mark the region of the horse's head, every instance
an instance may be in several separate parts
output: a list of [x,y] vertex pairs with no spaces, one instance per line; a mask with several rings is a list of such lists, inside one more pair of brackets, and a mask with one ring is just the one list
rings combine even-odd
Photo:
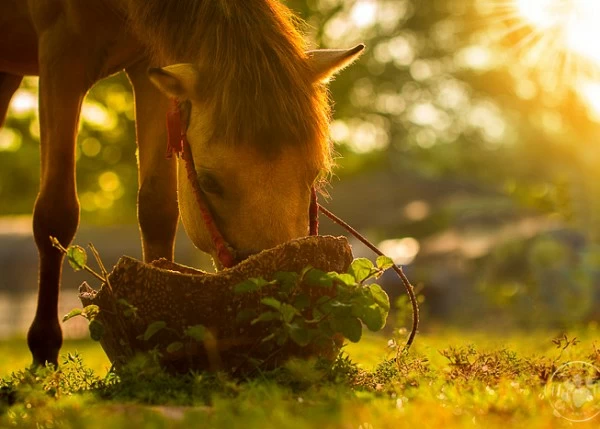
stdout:
[[[323,85],[333,74],[356,59],[363,49],[361,45],[349,50],[321,50],[309,52],[304,61],[303,73],[309,74],[309,84],[302,88],[302,96],[295,97],[294,88],[290,88],[289,110],[299,109],[300,115],[287,111],[285,93],[275,102],[267,81],[250,90],[237,85],[241,99],[236,101],[236,93],[205,96],[211,90],[203,80],[205,76],[197,65],[181,64],[150,70],[150,78],[168,97],[191,102],[187,135],[195,167],[195,176],[204,200],[221,234],[233,249],[238,261],[262,250],[308,234],[311,190],[320,176],[331,167],[331,149],[327,134],[329,111],[326,91]],[[178,185],[179,205],[185,230],[195,245],[215,258],[216,250],[198,206],[192,185],[182,161],[180,161]],[[253,93],[255,106],[242,98]],[[297,128],[288,133],[280,131],[287,126]],[[256,114],[250,109],[271,111]],[[280,120],[280,115],[288,117],[288,123]],[[258,85],[255,79],[247,85]],[[296,106],[304,101],[308,106]],[[299,137],[307,141],[294,141]]]

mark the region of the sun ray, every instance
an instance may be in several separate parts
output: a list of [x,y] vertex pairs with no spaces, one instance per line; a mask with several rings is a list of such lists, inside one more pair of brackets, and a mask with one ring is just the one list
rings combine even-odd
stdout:
[[[522,69],[542,87],[544,91],[551,92],[565,93],[574,91],[580,94],[583,100],[591,100],[591,95],[585,92],[592,87],[597,97],[600,81],[600,0],[474,0],[481,20],[481,31],[490,43],[489,49],[495,49],[494,54],[504,55],[506,62]],[[589,104],[591,109],[596,109],[596,114],[600,118],[600,103]]]

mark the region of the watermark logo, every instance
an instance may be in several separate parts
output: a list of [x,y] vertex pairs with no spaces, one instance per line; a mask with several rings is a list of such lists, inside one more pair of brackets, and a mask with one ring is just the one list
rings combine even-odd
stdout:
[[545,394],[557,414],[561,417],[572,422],[582,422],[591,420],[600,414],[600,369],[589,363],[581,361],[573,361],[560,366],[554,373],[547,384]]

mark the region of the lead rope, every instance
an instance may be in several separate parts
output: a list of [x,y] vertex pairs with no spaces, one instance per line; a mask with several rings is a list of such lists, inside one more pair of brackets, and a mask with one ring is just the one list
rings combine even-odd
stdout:
[[[233,250],[227,243],[216,226],[209,208],[202,197],[203,193],[198,182],[193,157],[187,137],[187,130],[190,110],[189,101],[181,102],[173,98],[171,110],[170,108],[167,114],[168,145],[167,158],[171,158],[173,154],[181,156],[185,165],[188,179],[193,189],[194,195],[203,219],[217,253],[217,258],[220,264],[226,268],[234,267],[236,261]],[[381,251],[351,226],[318,203],[316,189],[311,187],[311,200],[309,210],[309,234],[316,237],[319,228],[318,213],[322,212],[334,222],[341,226],[353,235],[366,246],[379,256],[385,256]],[[411,301],[413,316],[411,332],[403,349],[398,348],[396,362],[399,363],[400,353],[407,353],[412,344],[417,332],[419,321],[419,311],[418,304],[413,287],[401,268],[393,263],[392,267],[401,280]]]
[[318,235],[319,226],[318,213],[319,209],[319,205],[317,199],[317,192],[314,186],[311,189],[311,200],[309,210],[309,235],[314,236]]
[[[401,280],[405,288],[411,302],[413,318],[411,332],[403,349],[397,348],[396,362],[399,364],[400,354],[406,354],[409,350],[413,342],[417,332],[419,323],[419,309],[417,300],[414,292],[414,288],[404,273],[401,267],[393,263],[392,268]],[[361,234],[340,218],[318,203],[315,197],[315,201],[314,203],[317,208],[334,222],[344,228],[375,253],[380,256],[387,256],[371,243]]]

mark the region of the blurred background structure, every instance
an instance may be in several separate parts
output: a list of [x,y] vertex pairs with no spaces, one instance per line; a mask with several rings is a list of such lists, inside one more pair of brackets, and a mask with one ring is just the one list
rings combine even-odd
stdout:
[[[339,156],[327,206],[365,234],[404,267],[420,292],[424,315],[422,330],[442,325],[491,329],[536,329],[595,323],[600,319],[600,77],[600,2],[581,0],[287,0],[287,4],[304,18],[313,47],[349,47],[364,41],[368,49],[362,59],[330,83],[336,111],[330,130]],[[81,228],[74,242],[83,245],[92,240],[109,266],[123,254],[141,256],[135,213],[137,181],[132,99],[127,79],[122,73],[98,84],[89,94],[83,108],[78,147],[78,188],[82,211]],[[33,315],[37,272],[37,256],[31,230],[31,214],[39,180],[37,78],[26,78],[12,102],[6,127],[0,130],[0,338],[24,333]],[[61,305],[64,312],[78,305],[75,288],[88,277],[65,268]],[[185,264],[210,268],[210,261],[194,249],[180,229],[176,260]],[[393,277],[382,278],[397,303],[396,326],[409,323],[402,288]],[[85,326],[71,320],[65,327],[67,336],[85,335]],[[323,219],[322,233],[343,233]],[[373,256],[356,243],[355,256]]]

